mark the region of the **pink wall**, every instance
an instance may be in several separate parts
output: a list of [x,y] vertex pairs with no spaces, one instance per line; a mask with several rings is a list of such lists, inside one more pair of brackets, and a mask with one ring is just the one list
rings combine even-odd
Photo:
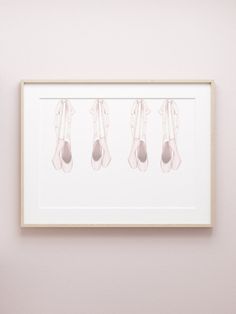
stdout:
[[[235,163],[236,153],[235,128],[236,112],[235,100],[236,80],[236,1],[192,0],[121,0],[117,1],[73,0],[63,1],[1,0],[0,5],[0,96],[1,109],[0,120],[1,133],[0,177],[0,314],[158,314],[236,314],[236,270],[236,197],[235,190],[236,168]],[[214,230],[187,229],[21,229],[19,225],[19,206],[20,202],[19,181],[20,166],[19,157],[19,129],[20,125],[19,82],[22,78],[37,79],[105,79],[109,78],[126,79],[182,79],[215,79],[217,85],[216,148],[217,183],[216,187],[217,221]]]

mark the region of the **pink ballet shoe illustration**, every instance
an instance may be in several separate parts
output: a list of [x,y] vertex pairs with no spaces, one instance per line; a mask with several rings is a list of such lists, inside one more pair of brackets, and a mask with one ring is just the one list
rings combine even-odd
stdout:
[[163,172],[169,172],[171,169],[176,170],[178,169],[181,163],[181,159],[178,150],[176,142],[176,138],[178,129],[178,112],[176,103],[172,99],[168,99],[163,102],[160,111],[161,116],[162,114],[162,124],[163,134],[162,149],[161,160],[160,164]]
[[146,171],[148,167],[148,159],[146,141],[146,134],[147,116],[150,112],[148,107],[142,99],[138,99],[134,104],[131,113],[131,129],[133,136],[133,140],[130,153],[128,159],[129,164],[132,169],[138,168],[141,171]]
[[111,156],[109,150],[107,142],[107,135],[109,126],[108,107],[102,99],[97,99],[90,111],[93,116],[93,122],[94,130],[93,143],[91,163],[93,169],[98,171],[102,167],[106,168],[109,164],[111,160]]
[[57,142],[55,152],[52,161],[55,169],[58,170],[62,169],[65,172],[70,172],[72,168],[73,164],[71,148],[71,138],[70,134],[71,130],[71,117],[74,113],[74,110],[69,100],[63,99],[58,102],[56,109],[55,128],[57,138]]

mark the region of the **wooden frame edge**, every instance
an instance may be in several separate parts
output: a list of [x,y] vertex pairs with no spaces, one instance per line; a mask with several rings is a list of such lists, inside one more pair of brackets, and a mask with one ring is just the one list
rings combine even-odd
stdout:
[[212,80],[210,83],[211,85],[211,122],[210,120],[211,126],[211,170],[210,168],[211,174],[211,212],[210,223],[212,228],[215,225],[216,215],[215,191],[216,185],[216,176],[215,149],[216,151],[215,145],[216,143],[215,138],[216,138],[215,134],[216,130],[215,128],[216,108],[216,96],[215,98],[216,86],[215,81]]
[[212,228],[212,224],[24,224],[20,227],[27,228],[32,228],[36,227],[41,228],[51,228],[49,227],[59,228],[63,227],[64,228],[78,228],[76,227],[85,228],[105,228],[103,227],[110,228],[157,228],[155,227],[162,228]]
[[[216,85],[214,80],[177,80],[173,79],[167,80],[35,80],[23,79],[20,83],[20,114],[21,118],[20,135],[21,140],[20,151],[21,160],[20,179],[21,184],[20,189],[20,206],[21,210],[20,217],[20,224],[21,228],[30,228],[34,227],[41,228],[78,228],[76,227],[85,228],[126,228],[201,228],[212,228],[215,224],[215,153],[215,101],[215,89]],[[27,224],[24,220],[24,84],[74,84],[105,84],[121,83],[128,84],[142,84],[146,83],[161,84],[210,84],[211,92],[211,119],[210,123],[211,133],[211,175],[210,173],[211,181],[211,194],[210,223],[204,224]]]
[[69,80],[62,80],[58,79],[54,80],[45,80],[37,79],[39,80],[31,79],[23,79],[22,81],[21,79],[21,84],[74,84],[105,84],[119,84],[117,83],[123,84],[121,83],[128,84],[139,84],[137,83],[144,84],[144,83],[163,84],[205,84],[209,83],[210,84],[214,83],[214,80],[209,79],[209,80],[204,79],[202,80],[185,80],[181,79],[177,80],[173,79],[160,80],[156,79],[148,79],[140,80],[130,79],[124,80],[110,79],[98,80],[94,79],[80,80],[75,79]]
[[23,80],[20,83],[20,114],[21,118],[20,133],[20,154],[21,158],[20,162],[21,166],[20,173],[20,180],[21,184],[20,189],[20,199],[21,197],[20,204],[21,211],[20,216],[20,221],[21,227],[24,227],[25,226],[24,221],[24,84],[25,84]]

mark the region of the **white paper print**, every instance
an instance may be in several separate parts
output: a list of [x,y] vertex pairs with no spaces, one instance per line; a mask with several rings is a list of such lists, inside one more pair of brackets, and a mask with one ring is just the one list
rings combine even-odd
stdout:
[[103,99],[97,99],[92,107],[90,111],[93,117],[93,128],[94,132],[93,137],[93,144],[91,162],[92,167],[94,170],[98,170],[102,167],[107,167],[111,161],[111,157],[108,146],[107,141],[107,137],[109,125],[109,117],[108,106]]
[[57,139],[55,152],[53,157],[52,162],[56,170],[60,170],[61,169],[65,172],[70,172],[73,164],[71,148],[71,117],[75,112],[73,107],[70,101],[66,99],[61,99],[58,103],[56,107],[55,120],[55,127],[56,135]]
[[131,168],[135,169],[137,168],[141,171],[146,171],[148,167],[148,158],[146,140],[147,115],[151,112],[150,111],[146,103],[141,99],[135,100],[135,102],[131,111],[131,119],[130,121],[133,138],[132,143],[130,154],[128,158],[129,163]]
[[168,172],[172,169],[174,170],[178,169],[181,163],[181,159],[178,151],[177,144],[177,134],[179,126],[178,117],[178,111],[177,106],[174,100],[170,99],[166,99],[163,103],[159,112],[162,116],[162,130],[163,134],[161,160],[160,164],[163,172]]

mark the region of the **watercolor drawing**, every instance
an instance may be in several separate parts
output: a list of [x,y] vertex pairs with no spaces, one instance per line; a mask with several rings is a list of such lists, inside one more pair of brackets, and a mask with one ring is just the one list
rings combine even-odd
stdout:
[[[177,170],[181,163],[181,159],[177,145],[177,134],[179,127],[179,115],[177,105],[173,99],[165,99],[162,104],[159,112],[161,116],[162,134],[156,134],[151,136],[158,136],[162,137],[162,141],[160,165],[163,172],[167,174],[171,170]],[[148,105],[144,99],[136,99],[131,109],[130,118],[130,126],[132,137],[131,147],[128,159],[128,163],[132,169],[137,169],[144,173],[148,168],[148,154],[146,133],[148,121],[148,116],[151,112]],[[56,106],[55,120],[56,142],[55,152],[52,160],[54,168],[58,170],[62,169],[65,172],[70,172],[72,168],[73,164],[71,144],[71,125],[72,115],[76,112],[68,99],[61,99]],[[90,110],[92,116],[93,136],[92,142],[91,165],[93,170],[99,170],[108,167],[111,161],[111,156],[107,140],[109,128],[109,108],[107,103],[102,99],[96,99]]]

